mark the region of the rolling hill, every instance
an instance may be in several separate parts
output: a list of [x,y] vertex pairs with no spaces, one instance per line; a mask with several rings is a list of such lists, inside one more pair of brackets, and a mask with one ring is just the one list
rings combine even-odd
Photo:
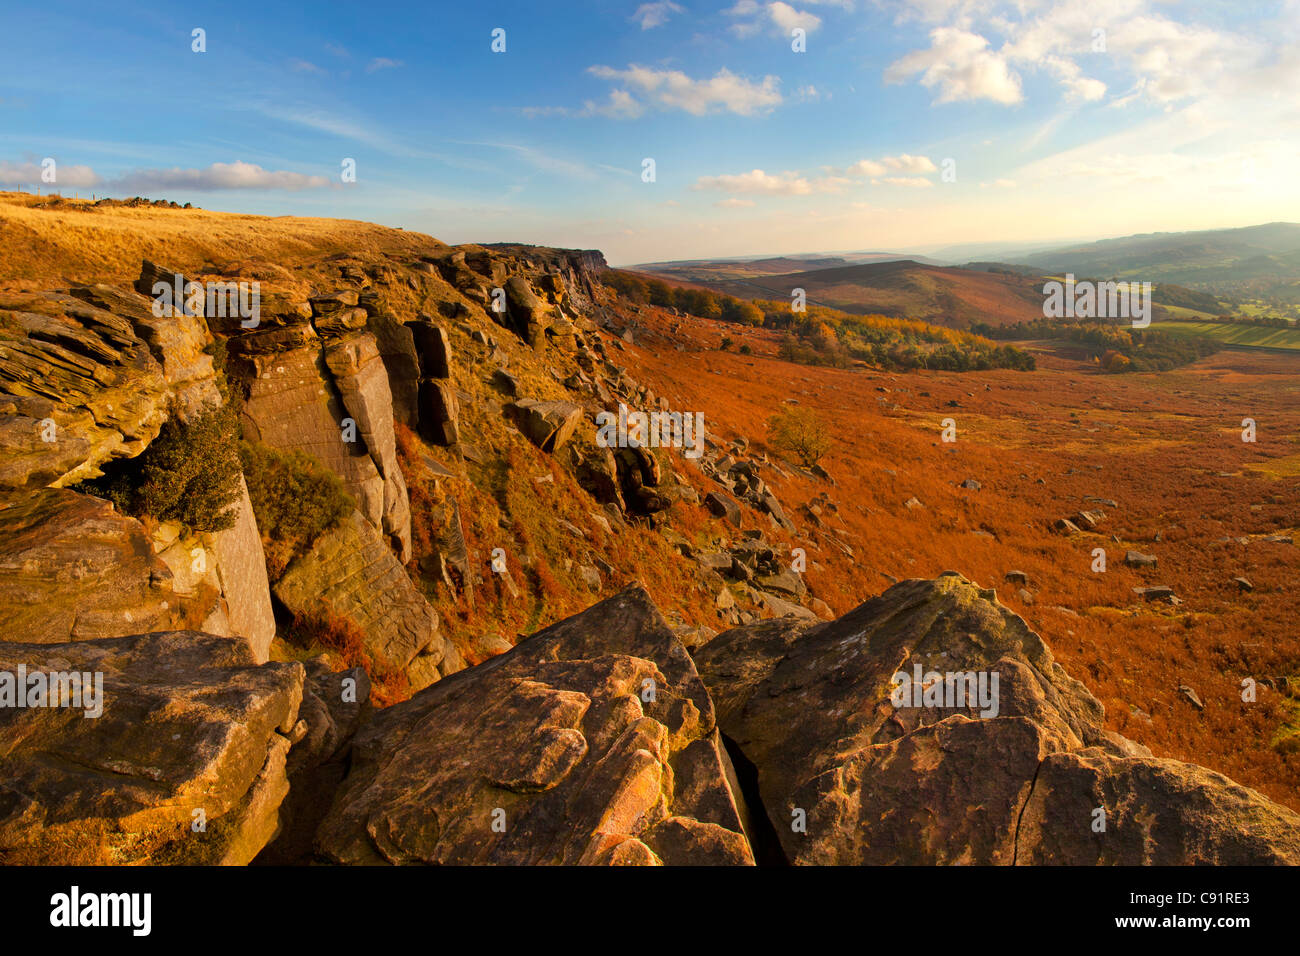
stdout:
[[878,314],[894,317],[916,319],[960,329],[978,321],[996,325],[1036,319],[1042,316],[1041,280],[1031,277],[935,266],[913,260],[894,261],[735,278],[693,279],[711,289],[745,299],[788,300],[793,288],[804,288],[809,302],[860,314]]
[[1278,222],[1242,228],[1178,233],[1152,233],[1105,240],[1030,254],[1016,260],[1049,272],[1071,272],[1079,276],[1132,278],[1187,284],[1210,283],[1267,277],[1300,277],[1300,224]]

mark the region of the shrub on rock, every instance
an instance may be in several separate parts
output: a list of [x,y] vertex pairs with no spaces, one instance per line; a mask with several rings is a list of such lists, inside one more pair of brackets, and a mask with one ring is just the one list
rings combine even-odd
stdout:
[[356,507],[340,478],[310,455],[297,450],[279,451],[259,443],[240,441],[239,460],[242,465],[259,530],[262,536],[269,576],[277,581],[294,557],[306,551],[320,534],[349,516]]
[[231,406],[208,409],[184,422],[175,413],[162,428],[157,438],[136,458],[113,463],[101,477],[87,481],[78,489],[113,501],[120,511],[136,517],[149,516],[159,521],[177,521],[192,533],[224,531],[234,526],[238,514],[232,507],[241,498],[239,457],[237,452],[238,422]]

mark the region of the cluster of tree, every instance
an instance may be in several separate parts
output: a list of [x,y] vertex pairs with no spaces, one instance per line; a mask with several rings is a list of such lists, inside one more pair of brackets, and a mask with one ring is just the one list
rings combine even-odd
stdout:
[[998,345],[979,336],[918,321],[875,315],[857,315],[817,305],[807,305],[803,311],[795,312],[790,302],[763,300],[747,301],[697,288],[675,287],[663,281],[618,270],[607,270],[601,280],[629,302],[674,308],[695,316],[786,331],[778,352],[783,359],[804,364],[843,367],[856,359],[885,368],[903,369],[924,368],[960,371],[1000,368],[1032,370],[1035,366],[1033,357],[1015,346]]
[[[1285,316],[1277,315],[1260,315],[1256,316],[1221,314],[1201,320],[1229,324],[1247,325],[1278,328],[1292,328],[1296,326],[1296,321]],[[1187,321],[1198,321],[1193,318]]]
[[1148,329],[1134,329],[1125,325],[1097,322],[1067,322],[1045,318],[997,327],[980,324],[972,325],[972,331],[996,339],[1059,338],[1087,346],[1093,359],[1108,371],[1165,371],[1185,365],[1222,350],[1222,343],[1210,337],[1167,333]]
[[963,371],[1003,368],[1028,371],[1035,368],[1034,356],[1014,346],[999,345],[980,336],[923,322],[876,315],[856,315],[817,308],[791,317],[779,350],[781,357],[794,362],[842,367],[852,360],[864,361],[881,368],[905,370],[918,368]]
[[1155,284],[1151,299],[1156,304],[1186,308],[1207,313],[1216,313],[1223,307],[1218,298],[1207,292],[1198,291],[1181,286],[1164,282]]
[[602,274],[602,282],[628,301],[678,310],[698,317],[754,326],[763,324],[764,314],[751,303],[732,296],[720,294],[702,288],[673,286],[658,278],[644,278],[632,273],[611,269]]

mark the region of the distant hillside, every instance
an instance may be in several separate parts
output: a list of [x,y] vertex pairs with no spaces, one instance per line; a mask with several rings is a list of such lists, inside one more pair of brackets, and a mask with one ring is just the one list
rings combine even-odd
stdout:
[[1016,260],[1052,273],[1071,272],[1078,276],[1117,277],[1190,284],[1230,282],[1267,277],[1300,278],[1300,224],[1280,222],[1234,229],[1176,233],[1152,233],[1105,240],[1030,254]]
[[647,263],[627,267],[631,270],[681,281],[707,284],[724,280],[783,274],[907,260],[938,264],[935,260],[912,254],[884,252],[855,252],[834,255],[800,254],[741,259],[684,260]]
[[879,314],[892,317],[916,319],[955,328],[964,328],[977,321],[998,325],[1041,318],[1043,299],[1040,280],[1034,277],[933,266],[910,259],[889,262],[846,266],[754,277],[697,281],[717,291],[747,299],[789,300],[792,288],[805,288],[809,303],[823,305],[858,314]]

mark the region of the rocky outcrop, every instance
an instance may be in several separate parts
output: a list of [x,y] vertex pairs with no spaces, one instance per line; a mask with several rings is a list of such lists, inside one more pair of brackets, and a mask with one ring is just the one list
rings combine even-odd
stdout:
[[365,636],[365,647],[377,667],[387,671],[404,669],[422,653],[427,659],[422,664],[435,666],[434,678],[463,668],[464,664],[454,646],[440,635],[438,615],[408,577],[404,569],[359,511],[321,535],[309,552],[296,558],[273,588],[276,598],[292,613],[309,617],[324,609],[358,627]]
[[0,496],[0,605],[6,625],[0,639],[48,644],[123,636],[172,627],[175,604],[171,572],[154,554],[144,528],[137,520],[119,515],[108,501],[64,489],[46,489],[33,492],[9,491]]
[[258,663],[265,663],[277,629],[271,602],[265,555],[245,482],[240,478],[240,498],[235,504],[236,522],[232,528],[216,533],[187,534],[177,521],[160,522],[151,533],[151,545],[167,569],[172,590],[188,624],[210,634],[246,639]]
[[166,418],[170,391],[164,370],[127,319],[62,293],[35,294],[0,298],[0,482],[10,487],[39,487],[51,484],[67,485],[100,474],[100,465],[113,458],[137,456],[157,435]]
[[[387,532],[404,561],[410,552],[409,504],[403,479],[395,461],[391,399],[384,370],[373,339],[366,332],[334,342],[324,351],[317,345],[308,345],[286,351],[247,355],[251,370],[243,412],[246,435],[278,449],[295,449],[309,453],[341,477],[363,516],[375,529]],[[349,429],[347,419],[356,424]]]
[[244,864],[253,858],[277,832],[279,806],[288,790],[285,763],[302,696],[303,668],[298,663],[257,665],[245,642],[193,632],[163,632],[62,645],[0,644],[0,680],[22,667],[28,672],[76,672],[102,676],[101,712],[95,717],[84,695],[80,707],[0,706],[0,860],[7,864]]
[[241,500],[237,503],[238,515],[235,526],[214,535],[213,547],[216,567],[230,635],[242,637],[247,640],[257,662],[262,663],[268,659],[270,645],[276,634],[276,623],[272,606],[264,550],[246,485],[241,477]]
[[154,315],[152,298],[100,284],[95,286],[72,288],[71,295],[91,305],[128,319],[136,333],[147,345],[161,368],[170,393],[176,400],[177,412],[183,419],[220,404],[222,400],[216,384],[212,357],[208,350],[213,338],[203,315],[188,315],[178,309],[167,309],[162,317]]
[[690,659],[643,589],[632,587],[576,616],[537,633],[516,647],[378,714],[355,739],[351,770],[317,836],[318,851],[328,860],[350,863],[751,864],[728,762],[715,729],[712,703]]
[[418,365],[417,409],[420,433],[436,445],[451,446],[460,442],[459,403],[452,377],[452,360],[450,343],[445,329],[430,322],[422,320],[410,325]]
[[403,562],[409,559],[411,546],[411,517],[405,480],[397,461],[393,405],[386,371],[373,338],[363,334],[328,344],[326,351],[326,363],[341,395],[344,406],[356,423],[359,436],[384,483],[382,529],[394,541],[394,548]]
[[[996,596],[951,573],[932,581],[905,581],[836,621],[807,628],[788,622],[766,622],[721,633],[696,654],[700,673],[718,702],[720,728],[756,769],[761,799],[787,859],[793,863],[858,864],[1197,862],[1211,864],[1300,862],[1300,816],[1197,766],[1153,758],[1148,750],[1102,728],[1102,705],[1056,663],[1046,645],[1019,617],[997,603]],[[968,675],[989,693],[979,700],[954,695],[977,686],[947,675]],[[915,696],[895,675],[920,678]]]
[[[34,313],[7,326],[14,335],[11,356],[21,356],[27,374],[41,379],[26,382],[20,375],[0,387],[12,393],[9,409],[14,414],[0,415],[0,443],[5,435],[22,439],[17,455],[2,456],[10,486],[65,485],[97,474],[111,457],[136,457],[170,414],[183,420],[222,403],[210,349],[214,342],[203,315],[188,315],[169,306],[154,314],[154,301],[148,295],[104,285],[19,297]],[[212,551],[216,560],[191,574],[191,547],[160,562],[142,549],[143,528],[133,520],[116,514],[107,502],[71,493],[41,492],[22,502],[16,496],[7,499],[14,523],[6,546],[16,572],[1,587],[9,592],[0,599],[16,620],[31,616],[35,627],[23,634],[25,640],[83,640],[164,629],[203,609],[180,607],[184,599],[211,603],[211,613],[204,623],[215,633],[247,637],[258,660],[264,660],[275,631],[260,540],[245,489],[234,528],[190,544]],[[174,273],[146,261],[139,286],[150,291],[155,280],[174,288]],[[188,583],[189,577],[202,578],[210,593],[172,585]],[[173,573],[183,568],[188,581],[174,581]],[[43,421],[29,421],[30,415],[44,415]],[[8,367],[17,376],[17,362]]]

